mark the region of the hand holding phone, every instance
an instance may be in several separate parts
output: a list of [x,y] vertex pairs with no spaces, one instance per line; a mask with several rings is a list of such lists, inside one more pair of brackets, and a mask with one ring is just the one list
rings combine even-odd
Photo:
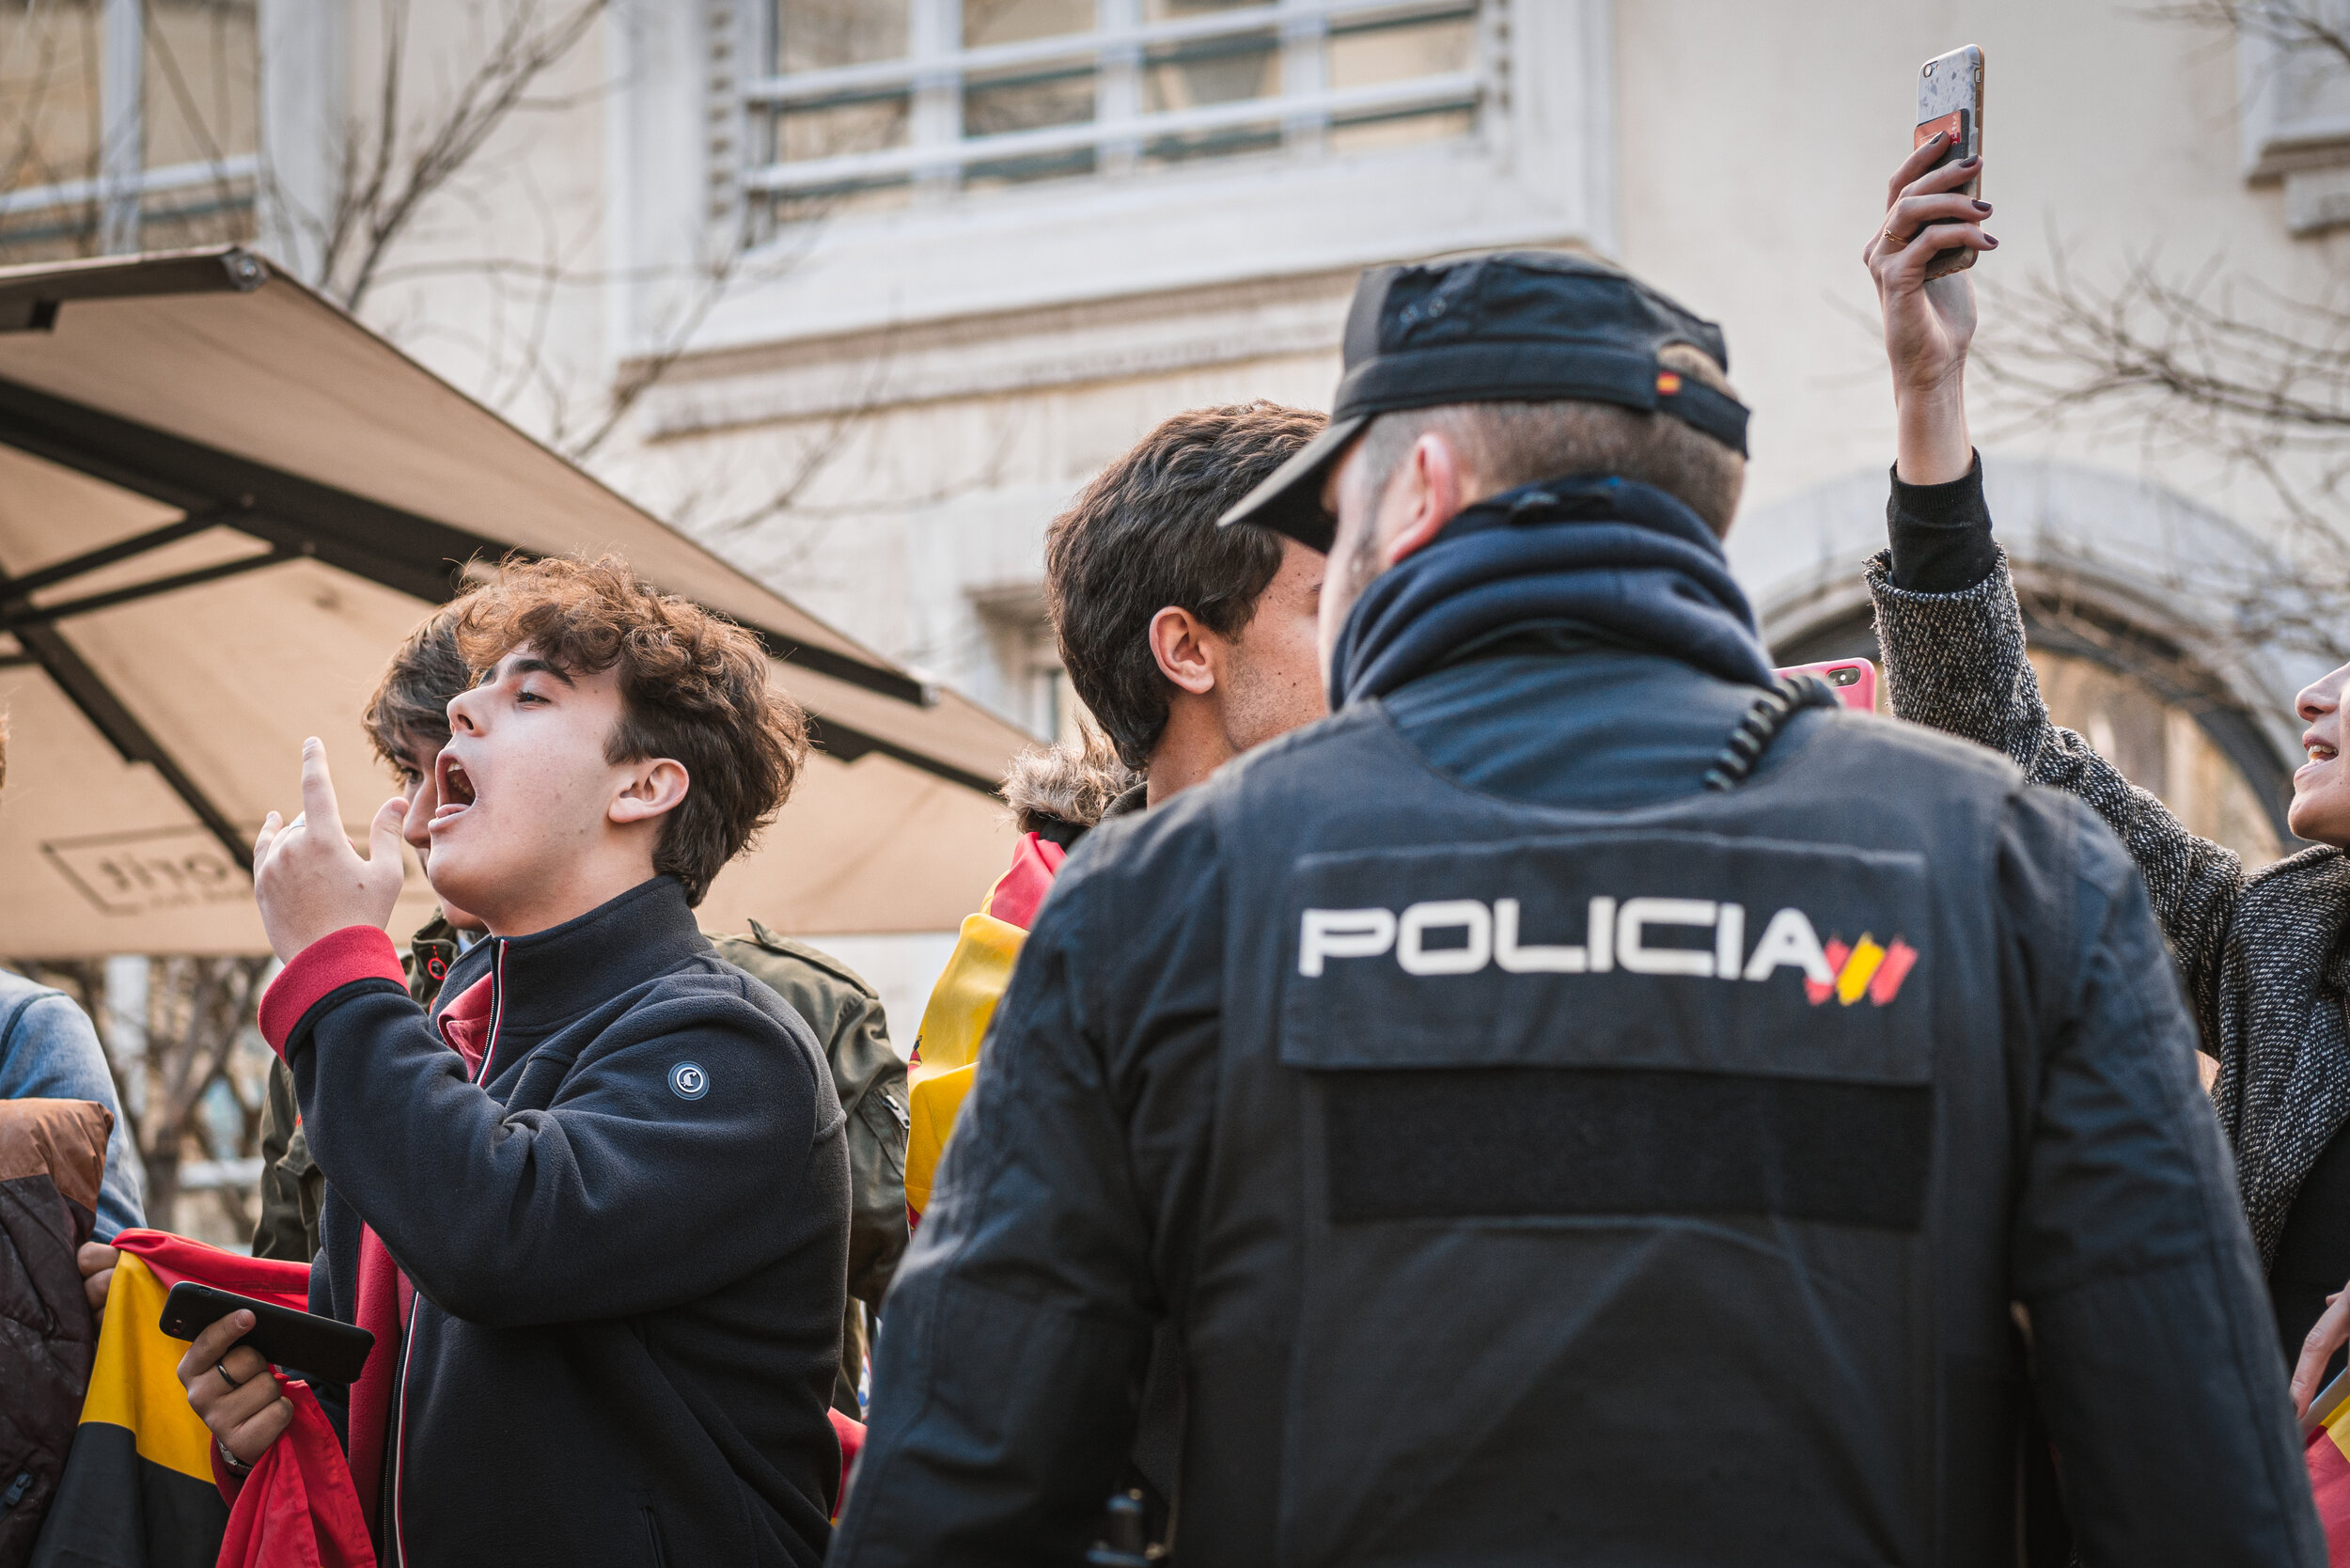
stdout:
[[[1983,93],[1983,56],[1980,47],[1967,44],[1924,63],[1919,70],[1913,149],[1922,148],[1939,133],[1949,138],[1932,168],[1981,157]],[[1923,274],[1929,280],[1973,266],[1975,251],[1956,245],[1936,252]],[[1979,169],[1966,182],[1954,188],[1954,194],[1979,199],[1982,182]]]
[[270,1364],[290,1367],[324,1382],[345,1384],[355,1382],[375,1341],[370,1332],[340,1322],[182,1279],[168,1292],[159,1326],[168,1337],[193,1341],[221,1319],[242,1309],[256,1319],[250,1330],[228,1341],[233,1346],[251,1346]]
[[237,1342],[238,1336],[257,1326],[250,1311],[240,1308],[198,1331],[176,1370],[193,1411],[205,1425],[231,1469],[249,1469],[290,1427],[294,1410],[260,1351]]
[[1969,45],[1919,67],[1919,104],[1915,147],[1888,180],[1884,219],[1862,251],[1880,299],[1897,410],[1897,471],[1911,484],[1942,484],[1964,477],[1972,463],[1972,447],[1965,416],[1963,370],[1976,324],[1976,300],[1968,278],[1954,274],[1966,257],[1998,244],[1983,227],[1991,208],[1980,199],[1982,127],[1982,52]]

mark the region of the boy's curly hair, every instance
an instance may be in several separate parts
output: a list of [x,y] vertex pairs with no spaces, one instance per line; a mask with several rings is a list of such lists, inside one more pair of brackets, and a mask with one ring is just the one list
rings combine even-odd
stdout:
[[768,661],[757,639],[731,621],[640,581],[624,559],[608,556],[593,560],[560,557],[506,564],[499,576],[466,601],[456,629],[457,645],[473,670],[487,671],[505,654],[525,644],[560,669],[590,673],[618,668],[624,713],[605,745],[611,762],[669,757],[686,767],[688,794],[665,821],[654,856],[655,870],[678,878],[690,904],[698,904],[720,869],[751,844],[789,797],[807,748],[807,720],[803,708],[768,680]]

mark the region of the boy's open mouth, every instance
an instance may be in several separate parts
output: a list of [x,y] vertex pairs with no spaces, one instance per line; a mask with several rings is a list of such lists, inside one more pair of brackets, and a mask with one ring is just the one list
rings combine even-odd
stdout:
[[437,760],[438,802],[432,820],[436,824],[446,821],[462,812],[475,803],[477,797],[475,788],[462,762],[445,751]]

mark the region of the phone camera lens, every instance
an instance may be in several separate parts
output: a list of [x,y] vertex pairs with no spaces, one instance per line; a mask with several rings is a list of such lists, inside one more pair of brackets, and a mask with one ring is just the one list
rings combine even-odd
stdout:
[[1839,686],[1849,686],[1856,683],[1858,676],[1856,671],[1848,667],[1831,671],[1829,677],[1832,683]]
[[1935,63],[1929,62],[1923,67],[1921,74],[1927,76],[1932,76],[1935,71]]

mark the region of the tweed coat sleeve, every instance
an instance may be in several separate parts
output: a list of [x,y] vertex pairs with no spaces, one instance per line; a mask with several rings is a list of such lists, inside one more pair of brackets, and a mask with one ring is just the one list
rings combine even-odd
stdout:
[[2188,831],[2155,795],[2132,785],[2078,734],[2051,723],[2028,657],[2020,608],[2003,553],[1982,581],[1955,592],[1913,592],[1895,586],[1889,551],[1872,558],[1866,571],[1895,715],[1984,745],[2008,756],[2034,781],[2086,800],[2118,836],[2141,872],[2201,1029],[2206,1052],[2220,1054],[2216,1027],[2221,963],[2241,907],[2247,873],[2234,852]]

